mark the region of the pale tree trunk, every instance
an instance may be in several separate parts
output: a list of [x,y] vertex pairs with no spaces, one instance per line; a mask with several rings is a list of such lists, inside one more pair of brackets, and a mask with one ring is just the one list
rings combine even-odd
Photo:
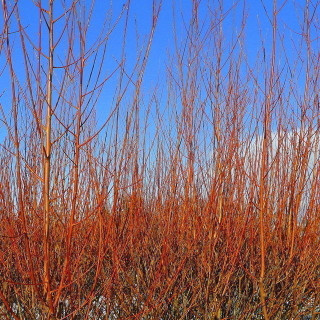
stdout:
[[49,19],[48,23],[49,39],[48,69],[47,72],[47,84],[46,101],[47,109],[45,130],[44,153],[44,186],[43,190],[44,208],[44,293],[46,297],[46,302],[51,314],[53,313],[53,309],[51,293],[50,278],[50,179],[51,157],[51,148],[52,144],[51,137],[52,115],[52,88],[53,66],[53,56],[54,52],[53,35],[53,0],[49,0]]

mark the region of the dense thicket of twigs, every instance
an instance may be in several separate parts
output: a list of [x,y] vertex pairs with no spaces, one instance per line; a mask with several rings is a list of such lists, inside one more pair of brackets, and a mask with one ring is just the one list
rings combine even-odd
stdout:
[[[318,3],[307,1],[302,11],[301,38],[293,55],[286,51],[277,19],[282,7],[275,2],[270,17],[272,34],[269,46],[262,48],[253,67],[246,57],[245,44],[247,31],[245,10],[233,37],[224,37],[222,25],[230,12],[219,3],[212,7],[210,2],[193,1],[186,38],[179,39],[178,17],[173,27],[176,42],[167,62],[167,79],[153,89],[143,83],[162,5],[154,1],[145,42],[138,48],[134,65],[127,61],[130,20],[130,0],[116,17],[110,16],[95,40],[89,37],[91,11],[80,1],[39,1],[33,9],[39,13],[38,30],[33,34],[24,24],[19,2],[3,0],[0,45],[1,77],[6,80],[1,86],[1,122],[7,133],[0,146],[0,319],[311,319],[320,319],[320,166],[319,47],[313,39],[317,30]],[[116,58],[108,54],[109,39],[116,28],[122,28],[122,48]],[[107,101],[103,90],[113,85],[113,101]],[[200,5],[208,5],[207,20],[201,22]],[[117,62],[111,69],[108,58]]]

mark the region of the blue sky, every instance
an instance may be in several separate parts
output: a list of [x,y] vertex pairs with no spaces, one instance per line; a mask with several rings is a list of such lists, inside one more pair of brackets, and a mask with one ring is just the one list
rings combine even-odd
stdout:
[[[272,0],[242,0],[237,1],[229,0],[221,1],[200,1],[199,18],[206,30],[210,21],[210,11],[220,3],[223,8],[223,12],[227,13],[222,25],[225,48],[227,52],[232,41],[241,29],[241,20],[244,14],[247,18],[244,33],[243,44],[248,63],[253,69],[264,53],[267,61],[271,51],[272,28],[270,21],[272,17]],[[166,87],[167,67],[171,67],[174,62],[174,54],[173,13],[175,11],[178,45],[182,47],[187,35],[186,25],[188,25],[191,15],[192,1],[182,0],[164,0],[162,6],[157,27],[152,46],[143,84],[143,91],[151,94],[154,87],[158,84],[164,97],[166,93]],[[278,51],[276,63],[280,69],[286,64],[286,59],[293,65],[294,61],[301,62],[305,57],[298,57],[297,51],[302,38],[303,16],[306,1],[301,0],[295,1],[289,0],[287,1],[278,1],[277,7],[282,9],[278,15],[278,22],[277,45]],[[126,50],[126,72],[130,73],[133,68],[139,50],[147,40],[147,35],[152,22],[152,0],[132,0],[130,6]],[[125,1],[114,1],[96,1],[88,31],[86,43],[89,48],[94,42],[102,26],[104,20],[107,16],[111,24],[116,20],[123,8]],[[110,74],[120,60],[123,36],[123,28],[125,21],[125,15],[123,15],[110,37],[106,49],[105,72]],[[31,39],[37,42],[39,15],[33,1],[25,0],[18,3],[23,26]],[[113,102],[115,88],[118,82],[118,76],[116,72],[106,84],[97,105],[98,119],[103,119],[105,112]],[[13,54],[17,75],[23,86],[25,82],[18,34],[12,34]],[[1,93],[0,102],[5,112],[9,115],[10,109],[10,89],[7,71],[1,75]],[[60,1],[56,1],[55,10],[57,17],[62,11]],[[297,70],[296,76],[303,92],[303,70],[301,79]],[[3,49],[0,58],[1,69],[5,64],[5,53]],[[57,50],[60,56],[65,55],[63,42]],[[92,1],[80,1],[86,5],[87,13]],[[0,126],[0,137],[5,136],[5,128]],[[13,32],[17,28],[13,19],[10,27]],[[317,39],[311,44],[315,48],[319,48]],[[310,12],[314,11],[312,2],[310,2]],[[43,7],[46,8],[46,1],[43,1]],[[310,30],[312,37],[314,30]],[[45,35],[42,41],[46,41]],[[3,24],[1,19],[1,29]]]

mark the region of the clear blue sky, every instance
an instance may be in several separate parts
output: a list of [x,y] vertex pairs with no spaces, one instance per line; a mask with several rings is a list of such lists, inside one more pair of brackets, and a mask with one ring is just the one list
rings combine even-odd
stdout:
[[[231,43],[231,39],[239,32],[241,18],[243,14],[247,15],[245,31],[244,45],[249,64],[253,66],[262,53],[261,48],[263,44],[265,48],[266,58],[270,54],[272,30],[270,22],[272,18],[272,0],[261,1],[257,0],[238,1],[222,0],[223,11],[228,13],[223,23],[223,31],[226,44]],[[159,19],[143,84],[144,92],[150,92],[157,83],[165,91],[166,68],[174,51],[173,34],[173,7],[175,7],[178,39],[182,45],[186,37],[186,27],[191,15],[192,1],[184,0],[164,0],[162,6]],[[291,0],[285,1],[278,1],[278,8],[282,8],[278,16],[278,48],[279,52],[276,63],[280,66],[285,64],[286,58],[293,62],[297,57],[296,48],[301,40],[303,13],[306,1],[301,0],[295,1]],[[145,43],[147,34],[152,21],[152,0],[131,0],[126,51],[126,68],[128,72],[132,70],[137,53],[137,33],[140,44]],[[87,48],[91,45],[99,32],[106,14],[111,17],[110,21],[114,21],[123,8],[124,1],[107,1],[97,0],[95,5],[87,37]],[[18,1],[22,23],[30,37],[36,42],[38,29],[38,11],[33,1],[29,0]],[[124,19],[124,17],[111,35],[107,48],[106,70],[113,70],[120,58]],[[112,99],[117,81],[117,76],[113,76],[107,83],[98,104],[98,114],[103,118],[105,106],[112,104]],[[9,114],[10,106],[10,89],[7,71],[1,75],[1,91],[0,102],[5,112]],[[23,69],[19,46],[19,38],[17,34],[12,36],[12,45],[17,47],[13,51],[17,76],[21,78],[21,83],[24,84],[23,73],[19,71],[19,63]],[[200,1],[200,20],[205,22],[204,27],[208,27],[208,16],[209,8],[216,5],[217,1],[204,1]],[[0,67],[5,66],[5,53],[3,49],[0,58]],[[56,1],[56,16],[61,10],[60,1]],[[4,128],[0,124],[0,138],[6,134]],[[80,1],[89,7],[91,1]],[[318,39],[311,44],[318,48]],[[63,46],[60,46],[59,53],[63,55]],[[11,31],[15,28],[14,22],[11,23]],[[44,8],[46,8],[46,1],[42,1]],[[2,30],[3,21],[1,16],[0,21]],[[312,2],[310,10],[312,13]],[[284,51],[282,45],[287,49]]]

